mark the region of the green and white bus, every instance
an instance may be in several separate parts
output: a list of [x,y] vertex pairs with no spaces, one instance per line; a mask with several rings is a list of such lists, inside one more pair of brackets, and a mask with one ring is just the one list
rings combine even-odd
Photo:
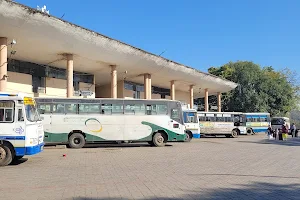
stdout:
[[165,145],[167,141],[185,141],[185,127],[183,121],[183,117],[181,105],[180,101],[162,100],[117,99],[104,99],[96,98],[92,99],[80,98],[36,98],[40,113],[43,118],[43,123],[45,134],[44,140],[46,144],[66,144],[73,148],[81,148],[87,143],[115,142],[119,143],[126,142],[147,142],[152,145],[160,147]]

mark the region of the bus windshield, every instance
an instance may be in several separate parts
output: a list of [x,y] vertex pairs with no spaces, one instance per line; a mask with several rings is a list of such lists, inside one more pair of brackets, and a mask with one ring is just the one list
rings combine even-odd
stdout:
[[271,121],[271,125],[283,125],[285,121],[283,118],[273,118]]
[[192,112],[184,111],[183,116],[184,114],[184,123],[198,123],[197,118],[197,112]]
[[37,109],[36,106],[35,101],[31,98],[25,97],[24,99],[24,103],[25,107],[26,117],[28,121],[35,122],[41,120]]

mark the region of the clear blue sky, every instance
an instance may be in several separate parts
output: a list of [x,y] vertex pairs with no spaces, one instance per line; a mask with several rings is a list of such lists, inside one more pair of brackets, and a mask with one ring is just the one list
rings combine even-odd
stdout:
[[46,5],[52,15],[59,17],[64,15],[63,19],[90,29],[113,38],[154,53],[159,54],[165,51],[162,56],[189,66],[205,71],[211,66],[219,66],[230,61],[245,60],[250,60],[262,66],[270,65],[277,69],[288,67],[295,70],[300,67],[300,0],[152,0],[148,1],[138,0],[87,0],[83,1],[65,0],[17,0],[17,2],[33,7]]

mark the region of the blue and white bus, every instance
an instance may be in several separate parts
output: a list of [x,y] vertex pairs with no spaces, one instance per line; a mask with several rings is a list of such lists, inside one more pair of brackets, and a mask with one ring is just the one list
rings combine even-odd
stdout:
[[268,127],[271,123],[270,113],[243,113],[244,117],[245,115],[246,123],[246,128],[247,134],[253,134],[267,131]]
[[0,166],[5,166],[10,164],[13,160],[17,160],[21,159],[24,155],[32,155],[37,154],[43,151],[44,143],[43,141],[44,135],[43,127],[34,99],[26,96],[22,94],[16,94],[0,93],[0,159]]
[[186,129],[186,141],[189,141],[193,138],[200,138],[200,127],[199,120],[197,114],[197,110],[188,108],[188,106],[184,105],[182,105],[183,117],[184,124]]

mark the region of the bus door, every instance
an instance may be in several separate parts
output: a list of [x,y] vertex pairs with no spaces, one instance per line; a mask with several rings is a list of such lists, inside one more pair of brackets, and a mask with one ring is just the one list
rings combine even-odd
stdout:
[[15,121],[14,118],[15,112],[14,114],[15,108],[15,102],[11,100],[0,100],[0,127],[1,125],[0,132],[0,140],[3,139],[10,141],[14,146],[14,144],[15,140],[18,135],[14,122]]
[[185,129],[183,123],[183,115],[180,103],[175,102],[171,102],[169,107],[170,113],[170,118],[171,118],[169,123],[169,127],[171,131],[178,133],[184,134]]
[[52,116],[51,103],[46,103],[46,102],[44,103],[39,103],[38,106],[38,110],[41,117],[42,122],[43,121],[44,135],[44,142],[51,142],[51,135],[53,135],[49,133],[53,132],[51,130],[51,124],[52,126],[51,120]]

